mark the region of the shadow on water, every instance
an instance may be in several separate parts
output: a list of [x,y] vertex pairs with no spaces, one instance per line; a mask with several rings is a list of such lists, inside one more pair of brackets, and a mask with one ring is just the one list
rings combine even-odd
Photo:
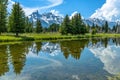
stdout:
[[[111,38],[113,39],[107,38],[99,38],[95,39],[96,38],[92,39],[86,39],[75,41],[67,41],[51,42],[27,42],[19,44],[5,45],[1,45],[0,48],[0,76],[6,75],[4,74],[8,72],[9,72],[10,68],[10,64],[11,65],[13,66],[13,70],[16,75],[20,75],[23,69],[26,64],[27,56],[31,52],[36,55],[39,56],[40,53],[41,55],[41,51],[47,51],[48,54],[56,54],[56,52],[62,52],[64,57],[66,60],[69,59],[70,56],[75,59],[78,60],[80,59],[81,55],[83,52],[85,48],[85,47],[90,48],[97,48],[102,47],[107,48],[108,45],[113,45],[113,44],[117,46],[119,46],[120,44],[120,39],[118,38]],[[84,80],[88,80],[90,79],[86,79]]]

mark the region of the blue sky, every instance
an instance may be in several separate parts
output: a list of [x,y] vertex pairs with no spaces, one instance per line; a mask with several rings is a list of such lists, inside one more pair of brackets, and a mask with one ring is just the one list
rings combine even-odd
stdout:
[[71,15],[73,13],[77,11],[77,12],[81,13],[81,15],[85,18],[95,18],[104,19],[110,21],[115,21],[120,20],[120,0],[9,0],[10,4],[12,4],[16,1],[21,3],[21,5],[23,8],[26,14],[27,15],[28,15],[37,10],[39,10],[40,13],[48,12],[52,10],[56,11],[57,14],[61,14],[65,15],[67,14]]
[[74,11],[80,12],[83,17],[88,18],[95,12],[95,10],[99,8],[104,4],[105,0],[65,0],[67,1],[63,1],[65,2],[59,6],[55,8],[57,10],[61,12],[59,13],[65,14],[69,14],[70,15],[74,12],[76,12]]
[[[52,10],[56,10],[60,12],[60,13],[66,15],[64,14],[69,14],[70,15],[74,12],[76,11],[81,13],[83,17],[87,18],[91,16],[95,11],[97,9],[101,7],[105,2],[105,0],[62,0],[64,1],[60,4],[50,8],[39,11],[42,13],[45,12]],[[50,0],[12,0],[15,1],[19,1],[23,6],[31,8],[37,7],[41,7],[46,6],[52,4],[48,1]],[[56,0],[52,0],[54,1]]]

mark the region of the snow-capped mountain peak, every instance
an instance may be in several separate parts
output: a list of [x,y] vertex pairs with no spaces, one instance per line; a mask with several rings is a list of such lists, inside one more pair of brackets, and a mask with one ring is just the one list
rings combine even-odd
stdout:
[[36,22],[36,21],[38,18],[41,22],[43,27],[49,27],[49,25],[54,24],[52,23],[61,24],[63,20],[63,16],[57,15],[52,12],[45,13],[41,14],[38,12],[38,10],[34,12],[30,15],[29,16],[30,21],[32,22]]
[[[92,26],[94,22],[95,25],[102,26],[105,24],[106,20],[102,19],[94,18],[90,18],[88,19],[83,19],[83,22],[88,25]],[[110,28],[111,28],[116,25],[119,24],[120,24],[120,22],[119,21],[115,22],[110,21],[112,22],[108,21],[108,24]]]
[[[29,20],[34,23],[35,23],[38,18],[41,22],[43,27],[48,27],[52,24],[54,23],[59,24],[61,24],[64,18],[63,16],[58,14],[59,13],[54,11],[54,10],[47,13],[40,14],[38,11],[37,9],[35,12],[34,12],[30,15],[29,16]],[[84,23],[87,25],[90,24],[88,25],[92,26],[94,22],[95,25],[102,26],[105,24],[106,20],[102,19],[94,18],[87,18],[89,19],[82,18]],[[112,22],[108,21],[109,27],[111,28],[117,24],[119,24],[120,26],[120,21],[119,20],[116,22]],[[79,12],[75,12],[74,14],[78,13]]]

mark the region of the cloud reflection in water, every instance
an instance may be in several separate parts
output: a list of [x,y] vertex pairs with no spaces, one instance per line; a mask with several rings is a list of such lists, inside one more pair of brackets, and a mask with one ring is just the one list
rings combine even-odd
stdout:
[[102,47],[96,48],[91,48],[90,51],[98,58],[99,58],[104,65],[104,69],[110,73],[112,74],[116,74],[120,73],[120,46],[118,46],[112,45],[114,46],[109,46],[106,48]]

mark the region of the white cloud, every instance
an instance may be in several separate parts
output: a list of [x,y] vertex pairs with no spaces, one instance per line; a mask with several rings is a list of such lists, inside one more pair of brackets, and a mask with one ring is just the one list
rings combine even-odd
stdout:
[[[40,11],[47,9],[46,10],[53,7],[57,6],[63,3],[63,0],[47,0],[49,4],[49,5],[44,6],[40,7],[34,7],[30,8],[32,7],[27,7],[21,4],[21,5],[23,8],[27,16],[28,15],[29,15],[33,12],[37,10]],[[10,5],[9,3],[9,9],[11,9],[13,4],[15,3],[11,0],[9,0]]]
[[76,15],[78,12],[76,11],[72,13],[70,17],[71,20],[72,18],[72,17]]
[[32,8],[24,7],[23,5],[23,10],[24,10],[26,15],[28,16],[29,15],[33,12],[37,10],[39,11],[39,8]]
[[63,16],[62,13],[61,15],[59,11],[55,10],[51,10],[50,12],[56,16],[62,16],[63,18]]
[[45,6],[38,8],[41,9],[46,9],[54,7],[59,5],[63,3],[63,0],[46,0],[51,3],[50,4],[50,5]]
[[[71,18],[80,12],[76,11],[71,14],[70,19],[73,19]],[[83,18],[85,17],[81,16],[82,19],[85,19]]]
[[120,0],[106,0],[106,1],[101,8],[97,9],[95,13],[91,15],[90,19],[91,18],[95,18],[104,19],[110,21],[116,21],[120,20]]
[[8,0],[8,11],[11,12],[12,6],[15,2],[11,0]]

